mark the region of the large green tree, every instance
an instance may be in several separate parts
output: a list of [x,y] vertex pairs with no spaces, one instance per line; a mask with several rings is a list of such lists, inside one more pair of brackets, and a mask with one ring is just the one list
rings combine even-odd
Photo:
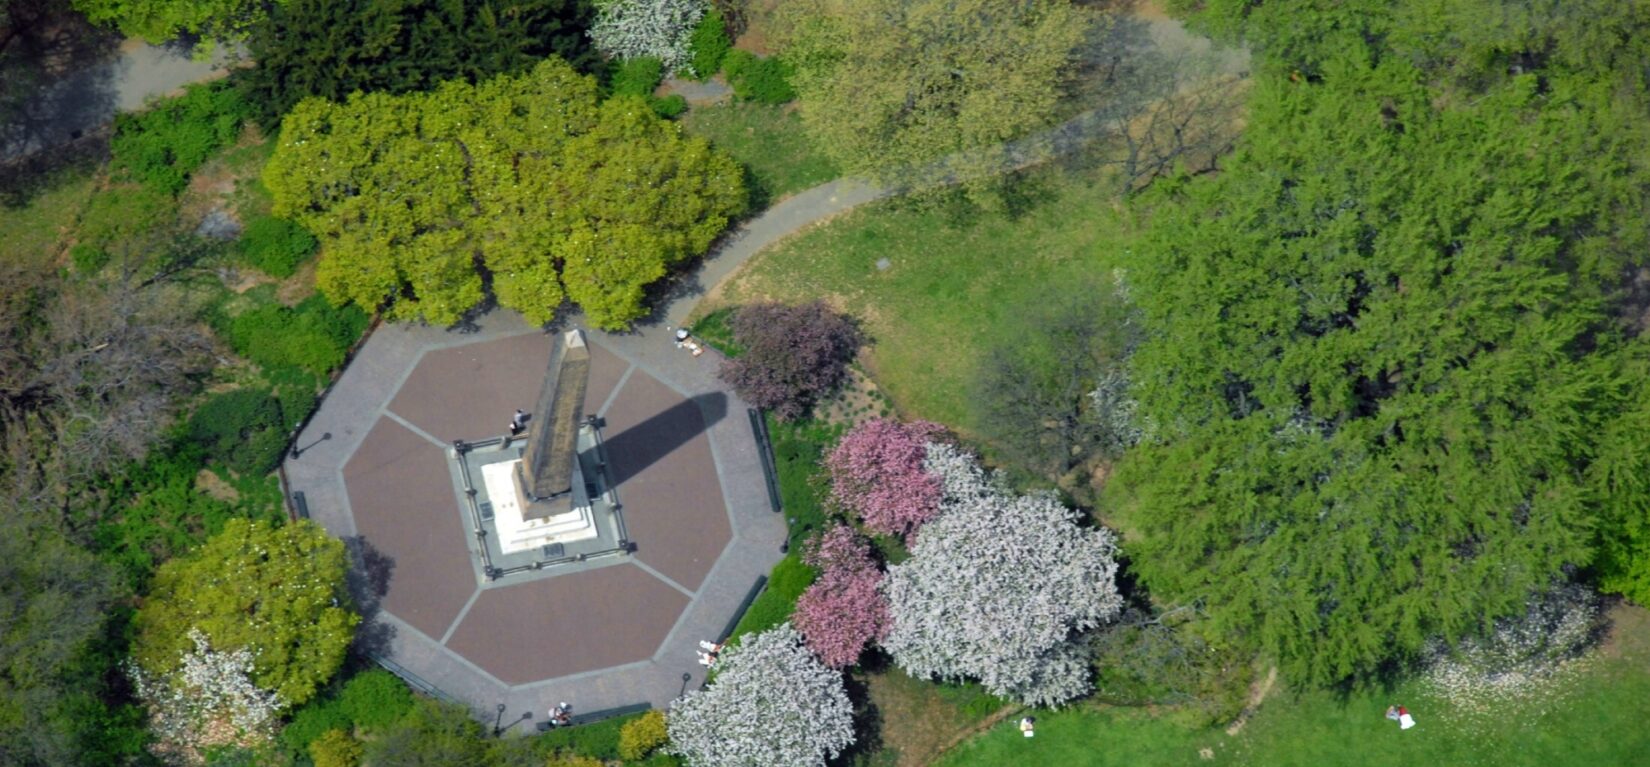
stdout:
[[121,584],[112,569],[61,533],[42,510],[12,505],[0,512],[0,763],[12,765],[47,765],[95,763],[115,757],[98,744],[99,736],[118,735],[101,720],[111,714],[100,698],[106,694],[101,678],[114,660],[100,642],[111,608],[122,595]]
[[963,150],[978,150],[977,162],[993,163],[997,158],[988,150],[1050,123],[1064,94],[1075,52],[1098,17],[1066,0],[800,0],[783,4],[784,58],[795,66],[794,80],[804,124],[816,143],[846,171],[884,176]]
[[597,61],[585,35],[593,12],[589,0],[493,0],[476,3],[460,3],[443,0],[291,0],[272,9],[268,22],[254,29],[248,47],[258,66],[235,74],[271,125],[301,99],[314,96],[341,102],[355,91],[399,93],[430,90],[449,79],[479,82],[495,75],[524,71],[546,56],[555,55],[586,69]]
[[485,273],[500,304],[520,311],[535,323],[548,322],[566,297],[580,304],[594,325],[620,329],[645,313],[642,291],[674,265],[703,252],[746,203],[741,171],[732,159],[655,116],[642,99],[622,96],[598,103],[596,82],[553,58],[523,76],[501,76],[474,86],[456,81],[428,94],[354,96],[345,104],[306,99],[284,121],[280,142],[264,174],[279,213],[299,220],[324,242],[316,280],[328,297],[373,308],[388,301],[392,317],[450,324],[482,299]]
[[191,554],[167,562],[156,572],[149,595],[134,620],[138,631],[132,656],[146,671],[164,678],[175,671],[181,658],[193,648],[188,633],[197,628],[215,650],[226,652],[248,649],[255,655],[253,681],[261,688],[275,692],[286,706],[297,706],[310,699],[341,665],[359,618],[343,604],[347,557],[342,543],[308,520],[280,526],[237,519],[225,523],[224,529]]
[[1203,605],[1209,630],[1275,657],[1297,679],[1335,681],[1414,652],[1431,636],[1451,638],[1479,630],[1594,555],[1594,526],[1604,509],[1643,503],[1643,483],[1605,486],[1592,461],[1641,436],[1614,426],[1639,393],[1624,372],[1625,358],[1641,344],[1619,326],[1622,276],[1646,250],[1643,107],[1607,76],[1562,68],[1471,83],[1476,97],[1460,98],[1406,58],[1353,48],[1322,61],[1312,77],[1268,76],[1256,89],[1246,141],[1219,176],[1156,189],[1149,235],[1131,259],[1129,278],[1151,336],[1131,362],[1147,441],[1128,456],[1112,489],[1136,571],[1159,600]]

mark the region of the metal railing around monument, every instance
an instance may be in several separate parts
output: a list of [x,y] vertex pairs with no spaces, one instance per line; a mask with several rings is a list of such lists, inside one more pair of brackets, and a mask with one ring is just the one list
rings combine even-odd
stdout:
[[[477,500],[478,490],[474,485],[467,465],[461,455],[475,448],[499,446],[505,443],[506,438],[498,437],[476,442],[454,441],[453,449],[459,451],[459,471],[463,485],[465,503],[472,525],[472,533],[476,538],[484,573],[490,582],[511,574],[536,571],[563,564],[579,563],[606,557],[627,555],[633,552],[635,545],[630,541],[614,486],[608,473],[609,462],[600,428],[593,428],[594,450],[598,458],[598,467],[602,474],[603,495],[611,510],[616,534],[616,545],[610,548],[564,556],[547,556],[529,563],[505,568],[494,566],[486,541],[487,532],[481,507]],[[587,420],[593,427],[599,421],[594,415]]]

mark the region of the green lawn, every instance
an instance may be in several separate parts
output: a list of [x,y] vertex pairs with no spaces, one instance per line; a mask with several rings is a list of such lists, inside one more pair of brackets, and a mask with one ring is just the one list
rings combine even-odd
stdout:
[[[1415,767],[1419,765],[1549,767],[1650,764],[1650,612],[1633,607],[1615,610],[1617,639],[1604,651],[1595,653],[1559,692],[1527,699],[1505,701],[1486,713],[1460,710],[1409,683],[1387,694],[1364,693],[1341,697],[1325,692],[1271,698],[1236,737],[1219,730],[1188,730],[1164,716],[1155,717],[1142,710],[1080,708],[1038,714],[1037,737],[1026,740],[1011,721],[955,750],[937,763],[942,767],[970,767],[992,765],[1087,767],[1102,765],[1252,765],[1256,767],[1319,767],[1326,765]],[[1406,732],[1382,717],[1386,706],[1397,701],[1409,707],[1419,723]],[[1203,747],[1213,750],[1214,759],[1199,758]]]
[[[1029,183],[1029,201],[1018,215],[986,213],[945,204],[912,205],[898,201],[873,204],[793,238],[757,256],[701,309],[701,313],[759,298],[799,301],[823,297],[861,319],[874,342],[868,354],[869,370],[903,415],[933,419],[968,433],[974,431],[967,401],[970,379],[985,349],[999,339],[1010,339],[1022,330],[1018,309],[1036,303],[1050,285],[1107,278],[1113,254],[1128,245],[1129,231],[1115,205],[1115,184],[1089,174],[1051,170],[1034,175]],[[879,271],[877,262],[885,257],[889,268]]]
[[840,174],[831,162],[812,148],[803,132],[800,120],[795,113],[781,107],[750,103],[733,104],[692,108],[680,121],[687,133],[704,137],[730,154],[749,169],[753,210],[761,210],[781,198],[835,178]]

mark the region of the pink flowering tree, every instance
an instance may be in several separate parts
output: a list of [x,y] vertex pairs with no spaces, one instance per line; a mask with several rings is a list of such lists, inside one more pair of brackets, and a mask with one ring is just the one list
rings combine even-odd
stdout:
[[869,643],[882,640],[888,625],[887,599],[878,590],[884,574],[870,555],[869,544],[847,527],[839,525],[825,532],[805,556],[807,563],[821,570],[821,576],[799,597],[793,620],[810,648],[826,666],[844,668],[854,664]]
[[889,419],[874,419],[857,425],[845,435],[827,457],[825,463],[831,477],[833,498],[873,532],[908,537],[938,513],[942,492],[941,481],[923,468],[928,442],[942,431],[939,425],[925,421],[903,423]]

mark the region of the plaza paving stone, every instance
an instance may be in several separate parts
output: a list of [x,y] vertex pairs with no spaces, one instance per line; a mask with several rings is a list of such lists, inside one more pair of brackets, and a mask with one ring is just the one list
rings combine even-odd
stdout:
[[786,524],[768,505],[760,459],[743,403],[716,379],[716,355],[693,357],[672,344],[667,327],[620,335],[587,331],[593,356],[585,411],[602,417],[610,470],[635,550],[634,556],[586,563],[585,569],[508,576],[492,583],[479,578],[445,450],[452,439],[476,440],[501,434],[515,408],[530,408],[542,383],[552,338],[511,312],[495,311],[461,332],[404,324],[377,328],[326,396],[297,443],[311,446],[284,464],[288,493],[302,493],[312,518],[349,543],[357,561],[357,599],[367,616],[365,647],[487,718],[504,702],[512,719],[565,700],[584,712],[643,703],[663,707],[704,675],[694,653],[698,639],[716,639],[735,617],[749,589],[780,559]]

